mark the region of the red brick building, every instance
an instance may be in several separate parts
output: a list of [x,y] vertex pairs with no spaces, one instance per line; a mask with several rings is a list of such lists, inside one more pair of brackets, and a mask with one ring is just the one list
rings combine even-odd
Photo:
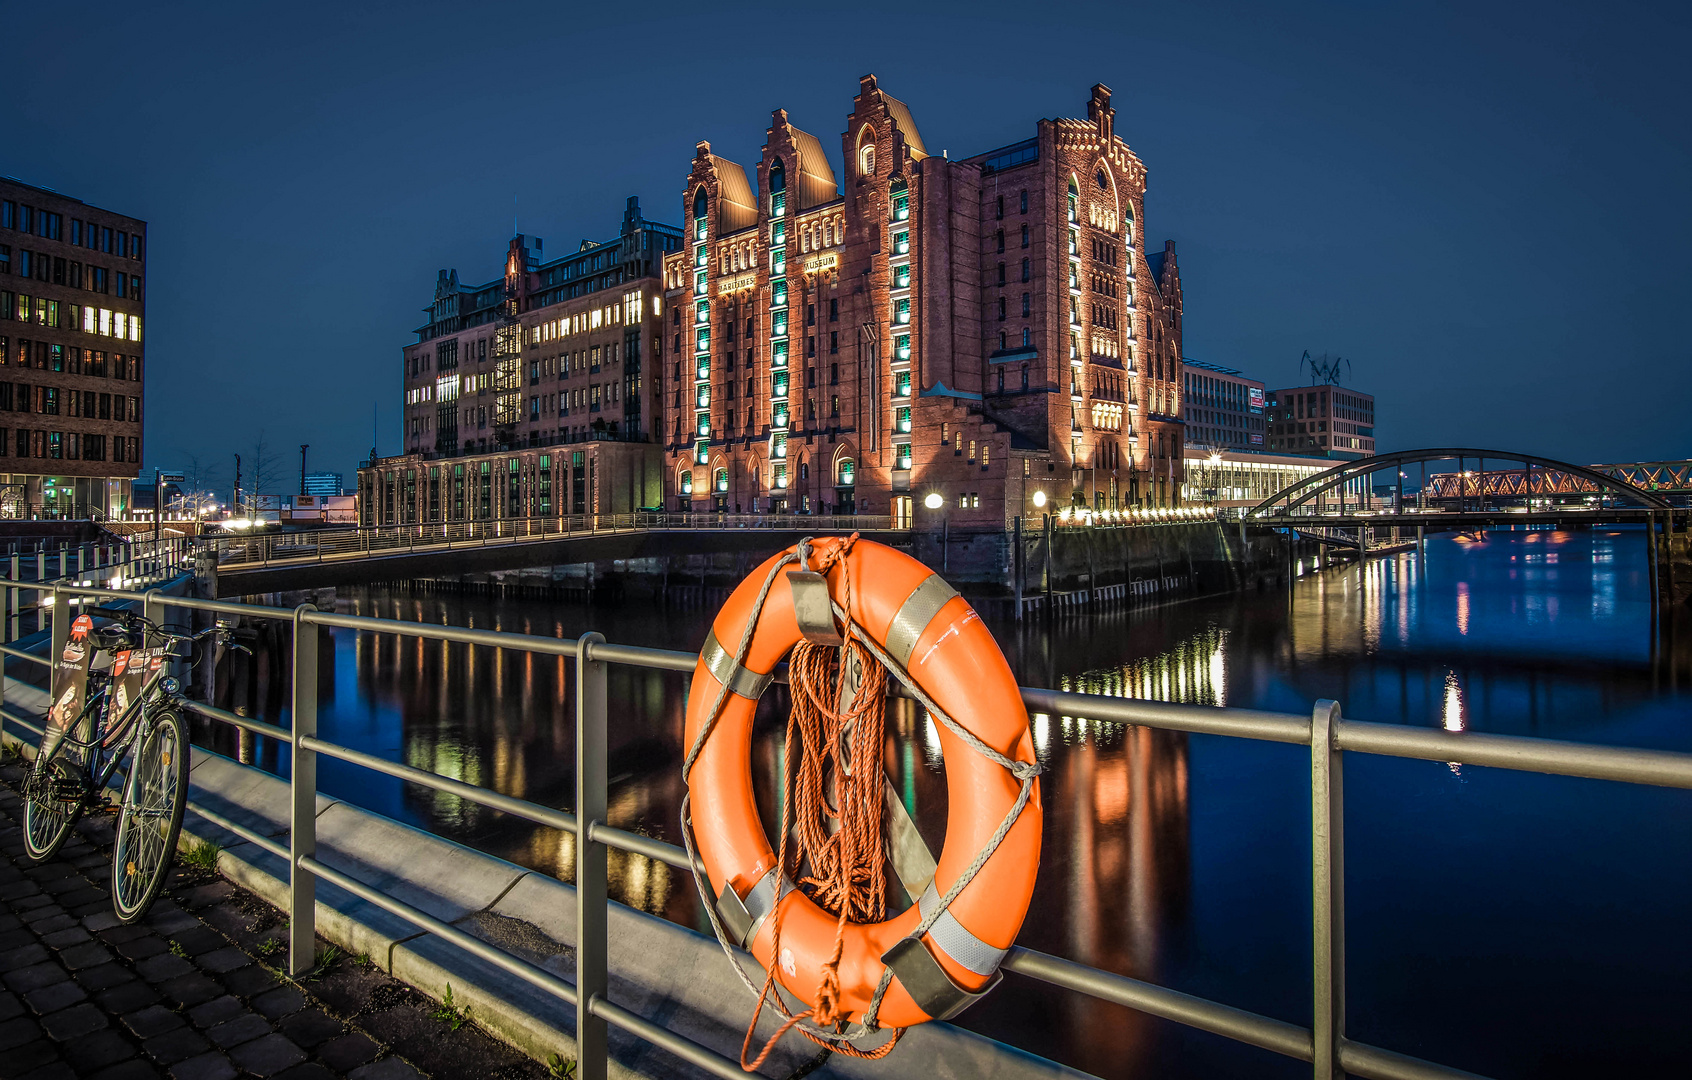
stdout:
[[1041,120],[1033,138],[963,161],[931,154],[908,108],[865,76],[840,139],[845,175],[838,179],[819,141],[777,110],[752,172],[699,144],[685,188],[683,250],[665,259],[664,428],[668,503],[686,510],[888,513],[901,520],[942,511],[959,526],[998,527],[1045,504],[1166,505],[1178,501],[1181,481],[1180,349],[1182,298],[1173,244],[1148,257],[1143,243],[1145,168],[1116,132],[1108,88],[1094,86],[1086,119]]

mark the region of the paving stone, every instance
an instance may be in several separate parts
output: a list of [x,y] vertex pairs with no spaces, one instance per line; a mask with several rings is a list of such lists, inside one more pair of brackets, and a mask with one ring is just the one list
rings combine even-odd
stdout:
[[45,935],[41,939],[43,945],[56,949],[61,949],[91,941],[91,936],[81,925],[77,925]]
[[251,1013],[246,1014],[212,1028],[206,1033],[218,1046],[227,1049],[268,1034],[272,1031],[271,1025],[262,1017]]
[[196,957],[194,962],[204,969],[215,974],[223,974],[251,964],[252,958],[235,946],[227,946]]
[[59,982],[67,980],[70,976],[58,963],[46,962],[7,973],[4,977],[4,982],[7,987],[15,992],[23,993]]
[[308,1062],[289,1069],[276,1075],[275,1080],[337,1080],[337,1074],[315,1062]]
[[20,1076],[18,1080],[79,1080],[76,1071],[67,1063],[55,1060],[38,1068],[34,1068]]
[[9,992],[0,991],[0,1022],[23,1014],[24,1008],[22,1001],[15,995]]
[[226,900],[237,893],[236,888],[228,881],[220,880],[196,887],[179,896],[179,901],[187,910],[195,910]]
[[83,988],[74,982],[69,980],[25,994],[25,999],[32,1010],[41,1015],[53,1013],[84,1000],[88,996]]
[[209,976],[196,972],[159,984],[158,989],[167,999],[185,1007],[191,1007],[221,995],[225,990]]
[[111,925],[99,929],[91,925],[98,917],[90,917],[84,920],[85,924],[102,939],[113,945],[138,938],[155,936],[152,930],[144,926],[119,923],[113,915]]
[[138,980],[133,980],[95,994],[94,1000],[97,1005],[112,1014],[119,1015],[130,1013],[160,1002],[161,996],[157,990]]
[[115,948],[119,954],[133,961],[139,961],[168,952],[168,941],[156,935],[147,934],[116,944]]
[[286,1017],[277,1025],[280,1030],[302,1046],[312,1048],[347,1031],[345,1022],[316,1008],[307,1008]]
[[108,1028],[77,1039],[62,1046],[61,1051],[66,1060],[82,1075],[87,1075],[104,1067],[134,1056],[137,1048],[114,1030]]
[[247,1013],[246,1005],[234,996],[224,995],[194,1007],[188,1011],[188,1018],[197,1028],[207,1029],[226,1022]]
[[288,986],[281,986],[258,995],[252,1002],[253,1008],[260,1013],[272,1019],[278,1019],[298,1011],[303,1007],[305,999],[301,991]]
[[48,1036],[59,1042],[63,1042],[83,1036],[107,1026],[108,1020],[105,1013],[90,1002],[69,1007],[43,1017],[41,1023]]
[[135,966],[136,973],[142,978],[151,983],[158,984],[189,974],[195,970],[193,966],[187,959],[164,953],[139,961]]
[[75,970],[94,967],[111,962],[113,958],[112,954],[103,944],[91,942],[62,950],[59,954],[60,961],[68,968]]
[[277,974],[257,964],[250,964],[224,974],[221,978],[221,982],[230,992],[243,997],[251,997],[279,985],[280,980]]
[[12,1075],[12,1070],[21,1073],[32,1074],[37,1070],[43,1070],[55,1065],[70,1069],[70,1065],[62,1060],[58,1046],[45,1038],[40,1038],[30,1043],[6,1052],[5,1058],[8,1068],[8,1075]]
[[89,1080],[155,1080],[162,1075],[153,1065],[139,1059],[131,1059],[102,1070],[92,1076]]
[[211,1049],[211,1045],[201,1033],[183,1025],[147,1039],[142,1046],[145,1052],[167,1066],[182,1061],[204,1054]]
[[373,1061],[381,1052],[381,1047],[363,1032],[353,1032],[327,1042],[317,1048],[316,1055],[324,1064],[337,1073],[342,1073]]
[[29,912],[52,903],[51,898],[41,892],[10,902],[12,908],[20,914],[27,924]]
[[130,930],[135,928],[122,923],[114,912],[107,910],[84,917],[83,922],[84,927],[92,933],[98,933],[107,932],[119,929]]
[[77,982],[91,992],[97,992],[108,988],[135,980],[135,975],[131,970],[119,963],[112,962],[78,971],[75,976]]
[[31,1017],[18,1017],[0,1024],[0,1051],[6,1051],[44,1037],[40,1025]]
[[30,929],[37,934],[42,935],[77,925],[78,920],[60,907],[40,908],[25,920]]
[[283,1034],[270,1034],[239,1046],[230,1052],[231,1058],[237,1066],[260,1077],[269,1077],[306,1060],[306,1053]]
[[193,914],[179,910],[175,910],[162,913],[156,913],[148,917],[145,923],[156,932],[169,936],[201,925],[199,919]]
[[372,1064],[361,1067],[348,1074],[349,1080],[422,1080],[422,1074],[409,1064],[396,1057],[388,1057]]
[[191,958],[229,946],[228,940],[211,928],[197,922],[194,927],[173,935],[172,940]]
[[154,1004],[121,1017],[121,1024],[138,1038],[146,1039],[183,1026],[184,1022],[181,1015],[158,1004]]
[[170,1069],[169,1074],[172,1080],[232,1080],[236,1075],[236,1069],[227,1057],[220,1053],[208,1053],[177,1064]]
[[0,901],[10,902],[20,898],[40,893],[40,888],[35,882],[25,879],[10,882],[0,887]]
[[44,946],[34,940],[34,935],[31,935],[31,942],[23,947],[15,948],[0,956],[0,972],[9,972],[39,964],[49,959],[50,954]]
[[36,934],[26,928],[21,926],[0,932],[0,954],[6,954],[37,942]]

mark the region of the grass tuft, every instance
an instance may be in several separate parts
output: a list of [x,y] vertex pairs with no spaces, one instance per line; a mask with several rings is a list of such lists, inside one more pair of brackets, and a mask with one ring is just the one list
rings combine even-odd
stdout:
[[178,853],[178,860],[181,865],[212,871],[217,871],[217,861],[222,849],[218,844],[209,841],[197,840]]
[[459,1006],[455,1001],[452,987],[449,982],[445,988],[444,995],[435,1011],[431,1014],[431,1018],[448,1026],[450,1030],[457,1031],[468,1019],[468,1008]]

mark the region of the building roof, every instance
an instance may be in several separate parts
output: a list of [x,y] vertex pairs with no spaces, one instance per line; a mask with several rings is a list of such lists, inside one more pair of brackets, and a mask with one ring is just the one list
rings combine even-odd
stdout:
[[1230,368],[1183,356],[1182,361],[1185,365],[1222,374],[1243,377],[1243,373],[1238,369]]
[[882,91],[882,97],[913,156],[919,159],[930,156],[923,143],[908,106],[898,99]]
[[745,167],[713,153],[710,157],[719,179],[719,205],[717,218],[720,231],[726,233],[755,225],[757,220],[757,203]]
[[1146,259],[1151,272],[1161,284],[1164,264],[1164,251],[1147,252]]
[[797,211],[829,203],[841,198],[839,185],[822,145],[816,137],[789,124],[788,128],[798,153],[796,185]]

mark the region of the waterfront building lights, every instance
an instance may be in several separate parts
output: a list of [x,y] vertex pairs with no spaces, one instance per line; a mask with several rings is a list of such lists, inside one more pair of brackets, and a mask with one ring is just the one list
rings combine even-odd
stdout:
[[940,509],[944,503],[944,498],[940,492],[936,491],[932,491],[924,498],[924,505],[927,509],[936,510]]

